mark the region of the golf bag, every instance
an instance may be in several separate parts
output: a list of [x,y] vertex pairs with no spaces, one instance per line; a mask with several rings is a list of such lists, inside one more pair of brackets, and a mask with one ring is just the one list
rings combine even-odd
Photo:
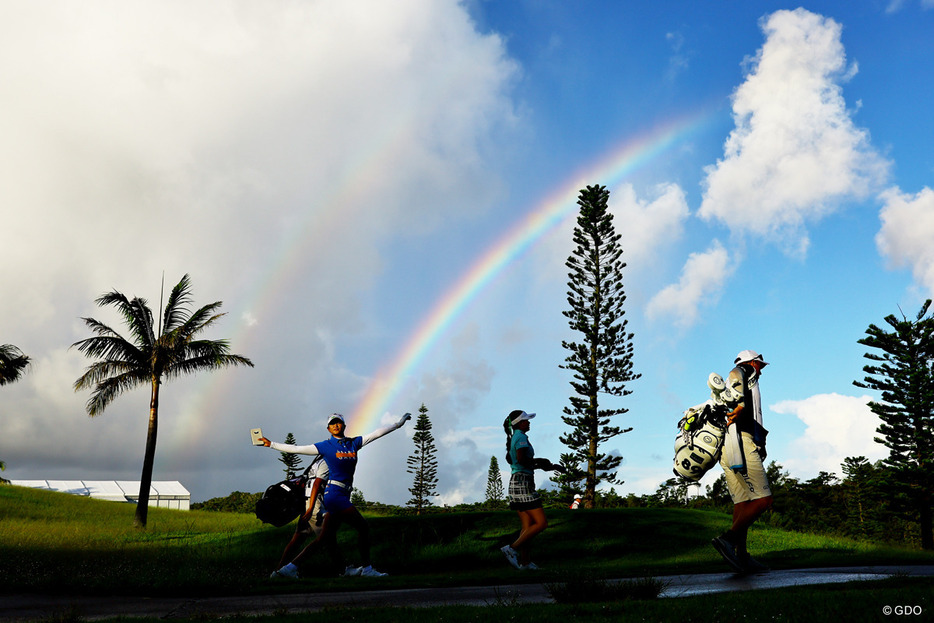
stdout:
[[708,386],[711,391],[711,399],[706,402],[688,409],[677,425],[679,430],[675,440],[674,474],[680,478],[692,482],[697,482],[719,461],[726,431],[727,423],[728,404],[735,402],[737,397],[718,374],[712,372],[708,378]]
[[256,504],[255,511],[255,516],[264,523],[268,523],[276,527],[280,527],[289,523],[304,512],[306,507],[306,497],[305,492],[309,477],[308,470],[300,476],[279,482],[268,487]]

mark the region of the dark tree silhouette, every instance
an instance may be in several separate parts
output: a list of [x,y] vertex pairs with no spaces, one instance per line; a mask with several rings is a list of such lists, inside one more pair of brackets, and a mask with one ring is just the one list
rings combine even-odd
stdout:
[[489,466],[485,500],[488,505],[494,507],[499,507],[503,505],[504,499],[504,489],[498,461],[495,456],[491,456],[491,460]]
[[[300,456],[296,454],[287,452],[280,452],[281,456],[278,460],[286,467],[283,470],[286,476],[286,479],[291,479],[295,477],[301,467],[302,460]],[[297,445],[294,435],[289,431],[283,443],[290,445]]]
[[571,329],[580,335],[581,342],[561,342],[570,353],[562,367],[573,372],[572,386],[576,395],[570,397],[562,419],[572,430],[559,438],[570,449],[574,461],[583,464],[584,480],[583,504],[585,508],[594,508],[596,486],[602,482],[621,483],[615,471],[623,460],[621,456],[602,452],[601,447],[605,442],[632,429],[610,425],[611,418],[626,413],[629,409],[601,407],[601,395],[626,396],[632,392],[624,387],[641,376],[632,372],[633,334],[626,332],[623,305],[626,299],[623,288],[620,237],[615,230],[612,213],[608,211],[609,192],[602,186],[589,186],[580,191],[578,202],[580,210],[573,236],[576,247],[566,262],[568,269],[568,310],[563,312]]
[[420,515],[423,510],[432,504],[429,497],[437,495],[437,466],[436,449],[431,431],[432,426],[428,416],[428,408],[422,403],[414,430],[413,441],[416,447],[413,453],[407,460],[407,472],[413,475],[413,485],[409,490],[413,497],[408,501],[407,505],[415,508],[416,514]]
[[868,352],[863,356],[873,362],[862,369],[868,375],[861,381],[853,381],[857,387],[880,391],[881,402],[871,401],[868,406],[881,420],[875,441],[889,448],[889,455],[883,462],[894,470],[896,489],[891,493],[905,496],[918,517],[922,549],[934,549],[934,534],[932,530],[932,503],[934,499],[934,317],[928,315],[932,301],[928,299],[914,319],[889,315],[884,319],[891,332],[872,324],[866,329],[866,336],[857,342],[879,352]]

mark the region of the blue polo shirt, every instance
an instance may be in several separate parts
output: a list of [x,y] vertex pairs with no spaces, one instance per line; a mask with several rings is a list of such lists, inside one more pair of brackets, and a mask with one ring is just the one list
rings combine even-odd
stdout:
[[363,437],[359,436],[352,438],[338,438],[333,436],[328,439],[314,444],[318,452],[324,459],[330,472],[329,479],[343,483],[350,487],[352,484],[357,462],[357,451],[363,446]]

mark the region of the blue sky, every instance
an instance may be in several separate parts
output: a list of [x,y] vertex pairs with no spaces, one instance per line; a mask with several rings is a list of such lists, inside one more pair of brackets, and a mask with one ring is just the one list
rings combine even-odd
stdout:
[[[865,393],[851,384],[861,376],[864,329],[892,313],[915,314],[934,288],[934,157],[930,145],[934,91],[934,2],[781,2],[401,2],[271,2],[261,11],[243,3],[0,2],[0,134],[0,184],[5,198],[0,342],[18,344],[35,362],[24,381],[2,388],[0,456],[11,479],[138,479],[149,394],[143,388],[121,397],[100,417],[90,421],[71,386],[87,362],[67,346],[87,335],[80,316],[119,323],[92,301],[112,288],[159,303],[159,284],[190,272],[197,302],[223,301],[228,313],[216,331],[257,365],[165,384],[155,479],[182,481],[198,500],[238,490],[259,491],[279,476],[275,454],[248,446],[246,432],[256,425],[278,440],[291,431],[302,444],[321,440],[328,412],[352,412],[446,294],[510,231],[571,183],[606,184],[625,253],[626,317],[635,336],[635,380],[630,397],[606,401],[630,411],[617,422],[634,430],[607,445],[624,457],[619,492],[650,493],[670,475],[675,425],[682,410],[705,399],[708,372],[727,373],[738,350],[757,349],[770,363],[762,379],[770,455],[799,479],[838,469],[844,456],[883,457]],[[382,412],[349,424],[351,434],[427,405],[439,448],[440,504],[483,499],[489,456],[503,454],[502,417],[514,408],[538,412],[530,435],[538,455],[557,458],[570,385],[560,341],[573,338],[563,314],[574,211],[538,236],[460,306],[396,385]],[[369,499],[402,504],[410,484],[404,461],[412,449],[410,428],[367,446],[356,483]],[[691,129],[620,179],[599,179],[610,154],[685,118]]]

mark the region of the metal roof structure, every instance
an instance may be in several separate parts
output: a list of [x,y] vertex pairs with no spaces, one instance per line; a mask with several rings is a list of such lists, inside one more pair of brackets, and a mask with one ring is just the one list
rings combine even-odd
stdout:
[[[104,500],[136,503],[139,497],[140,481],[93,481],[71,480],[9,480],[13,485],[54,491]],[[179,481],[152,481],[150,488],[149,506],[182,510],[190,510],[190,493]]]

